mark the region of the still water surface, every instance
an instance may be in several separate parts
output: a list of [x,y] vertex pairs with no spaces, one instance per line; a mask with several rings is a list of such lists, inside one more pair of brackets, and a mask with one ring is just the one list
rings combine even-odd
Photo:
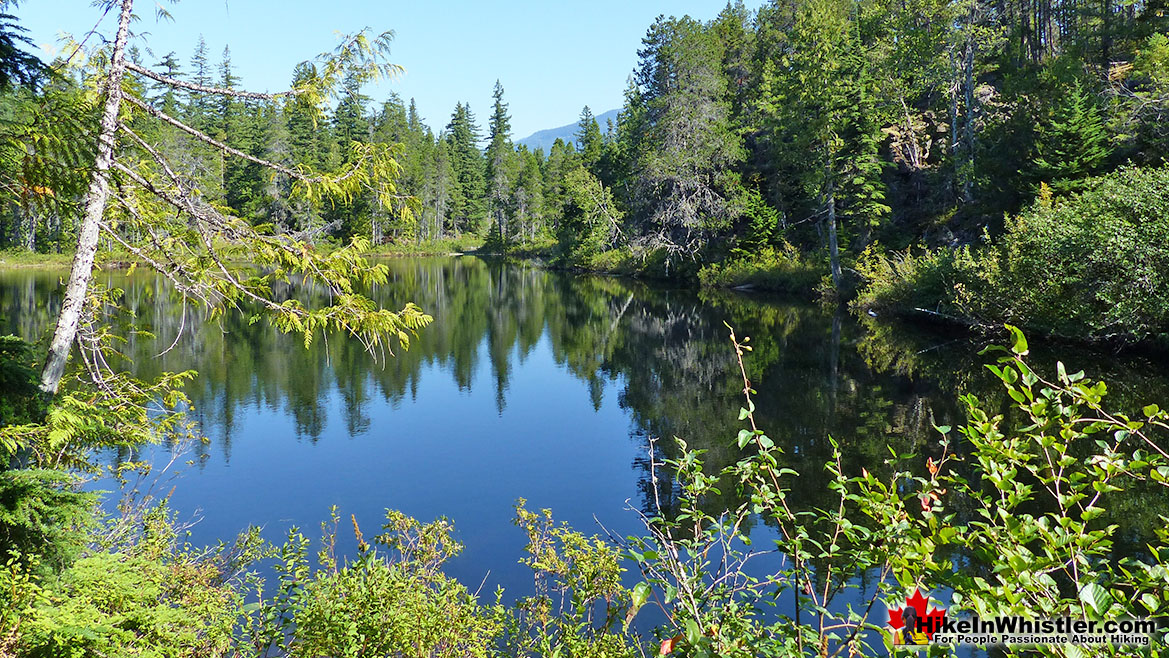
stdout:
[[[668,439],[681,436],[716,468],[734,460],[741,381],[723,322],[753,339],[747,368],[758,395],[761,426],[786,449],[791,466],[808,475],[793,494],[799,507],[823,506],[830,498],[819,477],[833,436],[842,444],[849,472],[880,469],[890,447],[927,456],[937,447],[933,425],[961,425],[960,393],[976,393],[993,409],[1006,409],[1005,397],[980,365],[979,342],[853,317],[817,306],[760,295],[682,290],[612,278],[556,273],[528,266],[463,257],[390,260],[391,280],[372,295],[390,309],[414,300],[436,319],[409,347],[383,363],[373,361],[355,342],[333,338],[304,349],[302,342],[236,315],[209,322],[201,309],[183,308],[160,277],[149,273],[100,272],[103,284],[124,289],[135,318],[116,320],[130,337],[126,350],[139,377],[194,368],[200,376],[188,390],[209,442],[187,455],[179,477],[163,485],[183,519],[194,520],[193,543],[229,540],[250,524],[263,525],[266,537],[277,542],[295,525],[313,536],[332,505],[357,516],[368,536],[388,507],[425,520],[449,517],[466,549],[447,571],[473,588],[502,586],[521,596],[530,588],[530,574],[520,564],[525,536],[511,524],[515,502],[522,497],[587,533],[600,532],[597,521],[622,536],[641,529],[631,507],[648,509],[648,437],[667,438],[659,458],[674,454]],[[1152,357],[1110,355],[1059,348],[1068,367],[1109,379],[1116,407],[1169,402],[1169,370]],[[0,330],[43,342],[58,309],[61,272],[0,271]],[[1134,494],[1116,505],[1124,542],[1138,547],[1166,511],[1164,500],[1149,501]],[[160,445],[140,456],[162,463],[171,449]],[[1054,370],[1054,354],[1039,348],[1035,364]],[[131,328],[150,331],[154,338],[132,334]],[[173,350],[160,355],[186,326]]]

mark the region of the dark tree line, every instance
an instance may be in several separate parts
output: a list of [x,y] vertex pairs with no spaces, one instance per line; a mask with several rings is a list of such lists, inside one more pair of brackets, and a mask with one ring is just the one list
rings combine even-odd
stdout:
[[[132,73],[132,84],[156,87],[155,104],[239,151],[286,166],[328,170],[346,165],[353,143],[397,144],[401,192],[415,197],[401,207],[384,208],[371,194],[335,204],[310,202],[290,195],[291,181],[247,160],[229,159],[177,132],[144,136],[184,164],[206,198],[250,222],[312,237],[367,237],[377,244],[475,235],[497,252],[519,244],[544,246],[567,261],[586,265],[613,249],[682,268],[785,248],[821,263],[837,287],[858,254],[876,240],[885,248],[972,242],[1001,230],[1003,214],[1016,212],[1045,186],[1057,195],[1079,191],[1088,177],[1128,164],[1159,166],[1169,150],[1169,20],[1162,0],[1084,2],[1080,0],[773,0],[754,12],[733,1],[712,21],[661,16],[649,27],[617,121],[601,127],[586,106],[575,139],[537,152],[513,144],[504,87],[497,83],[484,130],[469,104],[460,103],[442,128],[429,127],[413,103],[393,95],[377,105],[355,81],[323,120],[296,98],[272,100],[185,94]],[[85,152],[48,162],[29,142],[70,139],[52,132],[87,130],[87,120],[59,127],[36,117],[82,98],[79,85],[66,74],[50,84],[29,83],[16,76],[0,98],[9,133],[5,138],[2,243],[49,251],[71,226],[71,207],[85,171]],[[185,67],[173,52],[141,66],[197,85],[232,89],[238,84],[227,48],[216,65],[202,40]],[[293,71],[293,87],[316,74],[304,64]]]

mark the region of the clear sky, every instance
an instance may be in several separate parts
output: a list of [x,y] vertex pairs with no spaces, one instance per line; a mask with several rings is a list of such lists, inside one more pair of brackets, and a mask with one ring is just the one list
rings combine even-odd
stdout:
[[[495,79],[502,81],[512,117],[513,138],[522,138],[535,131],[574,122],[586,103],[597,114],[620,106],[627,79],[633,68],[642,36],[657,14],[689,15],[709,21],[726,5],[726,0],[593,0],[589,2],[530,0],[505,2],[444,0],[328,0],[187,0],[174,4],[161,0],[175,20],[156,21],[154,0],[136,0],[135,11],[141,18],[135,27],[152,53],[149,64],[173,50],[185,67],[202,33],[216,64],[226,44],[231,47],[234,70],[250,89],[276,91],[287,87],[295,64],[334,47],[338,34],[366,28],[395,31],[392,60],[408,71],[401,79],[366,91],[378,104],[393,90],[406,99],[414,97],[427,124],[437,130],[445,126],[457,101],[469,102],[481,126],[486,124]],[[90,30],[100,14],[88,0],[23,0],[13,11],[37,46],[58,47],[58,35],[64,31],[78,37]],[[101,27],[107,35],[115,28],[116,12],[111,12]],[[761,2],[747,2],[753,9]]]

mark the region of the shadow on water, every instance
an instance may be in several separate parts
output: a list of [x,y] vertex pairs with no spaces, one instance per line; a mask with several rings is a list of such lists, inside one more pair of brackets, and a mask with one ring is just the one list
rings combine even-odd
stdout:
[[[525,591],[529,577],[519,564],[523,535],[510,524],[513,503],[521,496],[586,532],[598,531],[594,517],[619,534],[639,532],[637,519],[625,506],[649,506],[648,438],[660,437],[658,458],[674,456],[673,436],[702,451],[711,471],[735,461],[741,382],[724,322],[753,339],[747,370],[758,397],[759,421],[807,481],[793,492],[794,503],[803,510],[828,504],[830,491],[817,485],[834,438],[843,446],[846,472],[882,471],[889,447],[926,456],[938,448],[934,425],[961,425],[960,394],[974,393],[991,409],[1009,410],[1006,396],[982,366],[978,340],[928,333],[767,296],[676,289],[613,278],[569,275],[526,266],[463,258],[390,259],[390,280],[371,294],[390,309],[413,300],[436,319],[407,349],[379,362],[356,343],[334,336],[305,348],[298,337],[284,336],[238,312],[211,322],[202,309],[183,306],[160,277],[149,273],[102,272],[102,283],[123,289],[130,315],[112,318],[127,338],[125,350],[138,377],[194,368],[200,376],[188,391],[209,442],[197,447],[170,503],[182,513],[203,518],[192,532],[196,543],[229,538],[250,523],[260,523],[276,541],[294,524],[311,531],[334,503],[372,525],[389,506],[423,519],[450,516],[468,551],[452,565],[451,574],[469,583]],[[28,270],[0,273],[0,330],[43,341],[59,307],[60,273]],[[1110,381],[1112,405],[1123,410],[1169,400],[1169,370],[1137,355],[1124,358],[1061,349],[1067,366]],[[1169,510],[1163,500],[1136,489],[1117,499],[1111,514],[1122,526],[1122,550],[1136,550]],[[1035,365],[1053,371],[1055,355],[1038,347]],[[707,501],[713,510],[736,503],[732,487],[724,487],[724,498]],[[667,478],[661,492],[667,510],[674,502]],[[323,292],[292,288],[284,293],[310,298]]]

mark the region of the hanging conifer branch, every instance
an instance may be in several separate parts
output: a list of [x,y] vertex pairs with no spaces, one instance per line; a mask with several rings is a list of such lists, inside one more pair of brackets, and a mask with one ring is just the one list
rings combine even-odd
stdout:
[[[167,156],[120,119],[122,99],[147,118],[166,124],[234,159],[241,160],[295,181],[293,191],[314,202],[324,199],[346,202],[366,189],[409,218],[413,204],[409,196],[398,194],[394,180],[401,172],[394,147],[352,144],[346,167],[335,173],[316,172],[255,156],[178,119],[137,95],[137,91],[122,82],[127,69],[165,86],[199,94],[270,101],[288,97],[320,114],[326,98],[337,95],[342,78],[367,81],[397,74],[402,69],[385,61],[392,35],[388,32],[372,38],[364,32],[346,38],[334,53],[323,55],[294,90],[277,95],[231,90],[232,79],[226,67],[222,86],[184,82],[171,75],[161,75],[126,60],[133,0],[119,0],[119,24],[107,70],[98,84],[106,95],[100,128],[97,164],[85,202],[86,210],[63,309],[42,376],[41,389],[55,393],[64,372],[66,358],[84,323],[84,307],[103,304],[89,285],[99,233],[104,233],[136,257],[165,275],[183,296],[206,304],[214,317],[230,309],[257,308],[253,322],[264,315],[279,331],[300,333],[307,347],[318,333],[342,331],[357,339],[375,358],[388,351],[387,337],[407,347],[410,336],[432,320],[412,303],[397,311],[382,309],[356,290],[385,282],[388,270],[384,265],[369,265],[358,255],[368,244],[359,238],[345,248],[324,255],[286,235],[274,235],[214,208],[176,169]],[[277,302],[274,285],[295,280],[328,290],[327,302],[313,309],[294,299]],[[86,329],[85,369],[110,370],[101,352],[108,345]],[[133,148],[118,148],[117,133],[129,136]],[[117,182],[130,185],[110,190],[110,169],[118,173]],[[158,171],[169,181],[164,186],[151,180]],[[112,194],[117,203],[108,217],[106,205]],[[91,372],[93,382],[107,381],[101,372]]]

